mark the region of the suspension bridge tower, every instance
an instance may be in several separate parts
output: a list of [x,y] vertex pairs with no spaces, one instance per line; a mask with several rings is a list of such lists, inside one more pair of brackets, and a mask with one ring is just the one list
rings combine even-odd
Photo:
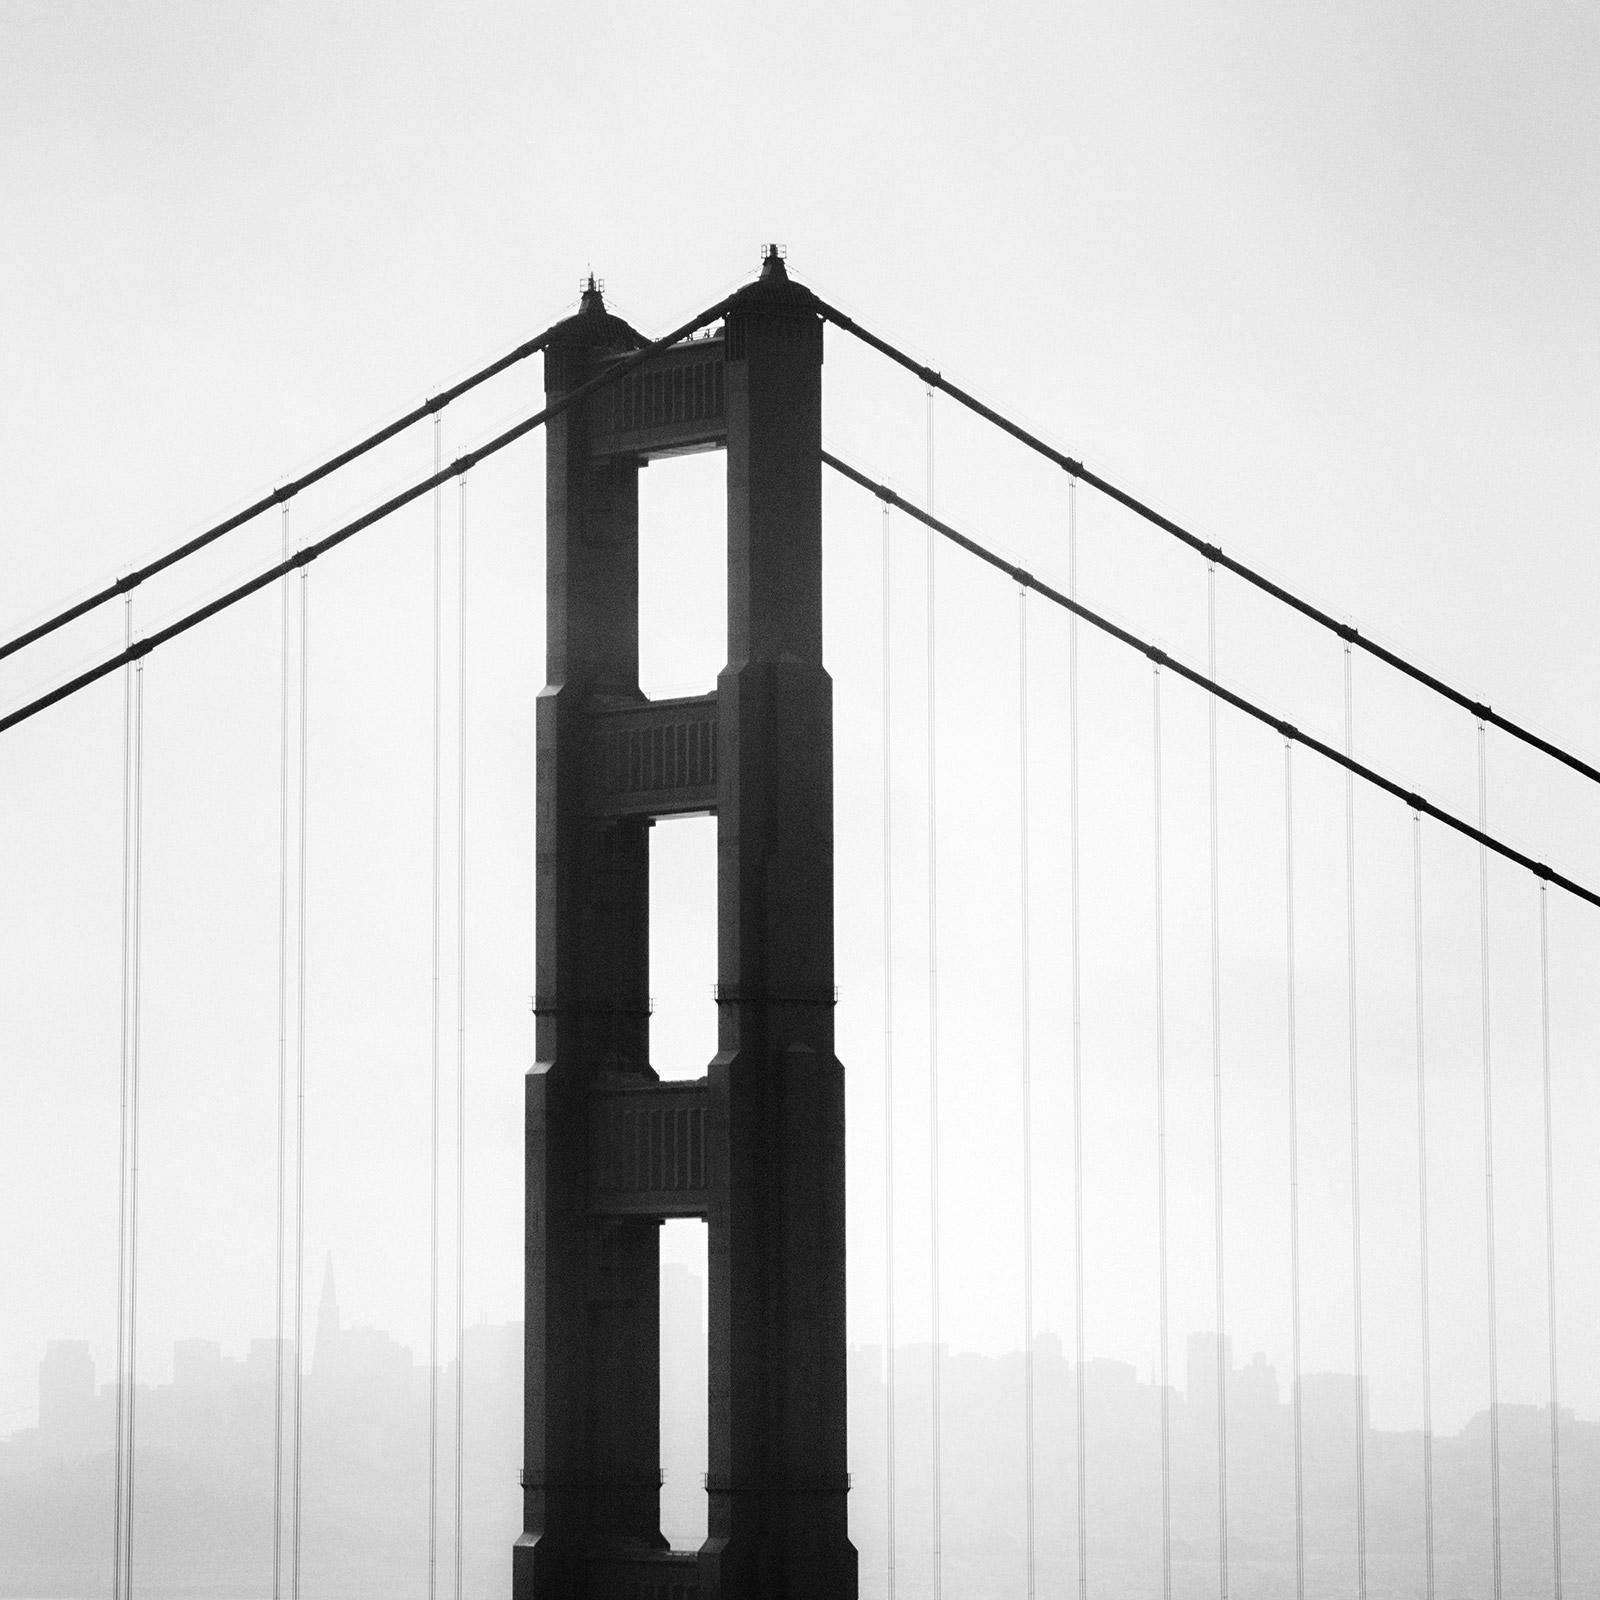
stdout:
[[[814,300],[769,249],[759,278],[732,299],[720,333],[667,348],[553,420],[548,432],[548,682],[538,701],[537,1058],[526,1084],[526,1313],[524,1531],[514,1550],[514,1600],[855,1600],[857,1556],[847,1537],[844,1104],[842,1067],[834,1055],[832,747],[831,683],[822,663],[820,438],[822,325]],[[727,452],[728,664],[707,696],[651,702],[640,692],[638,662],[638,472],[654,456],[719,447]],[[703,1079],[662,1082],[649,1064],[648,829],[655,817],[710,811],[718,817],[718,1047]],[[659,1530],[659,1224],[668,1217],[701,1217],[708,1225],[708,1537],[699,1552],[670,1551]],[[552,401],[647,343],[607,310],[592,279],[577,314],[558,329],[545,358]]]

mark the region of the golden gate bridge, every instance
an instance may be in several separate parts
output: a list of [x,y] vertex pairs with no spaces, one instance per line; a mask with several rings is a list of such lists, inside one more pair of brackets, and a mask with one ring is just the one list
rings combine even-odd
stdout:
[[[1306,1059],[1342,1054],[1351,1292],[1349,1587],[1361,1595],[1452,1592],[1461,1526],[1435,1518],[1429,1121],[1437,995],[1430,999],[1430,896],[1471,908],[1486,1473],[1476,1527],[1486,1532],[1485,1593],[1581,1593],[1592,1549],[1562,1474],[1562,1241],[1590,1232],[1583,1209],[1558,1207],[1560,1083],[1580,1068],[1584,1046],[1560,1016],[1561,939],[1600,909],[1600,889],[1522,814],[1509,831],[1491,814],[1492,756],[1513,750],[1564,779],[1600,783],[1600,768],[1284,586],[968,392],[790,278],[775,246],[757,279],[656,339],[623,322],[591,276],[576,313],[231,516],[0,644],[1,661],[120,606],[124,643],[0,715],[1,734],[113,679],[122,689],[121,1084],[114,1491],[105,1512],[114,1596],[139,1592],[140,1210],[148,662],[190,630],[220,627],[253,597],[279,594],[275,1302],[271,1571],[273,1597],[301,1592],[307,970],[317,962],[308,734],[317,673],[315,563],[416,504],[432,511],[427,1569],[418,1582],[462,1594],[467,900],[469,482],[471,472],[540,431],[547,441],[548,687],[539,701],[537,1038],[525,1138],[528,1158],[524,1533],[518,1542],[513,1593],[688,1600],[689,1597],[969,1592],[970,1576],[945,1571],[964,1507],[946,1492],[943,1316],[965,1294],[942,1244],[950,1219],[944,1170],[966,1133],[947,1114],[952,1076],[1005,1076],[1016,1124],[983,1161],[1016,1170],[1022,1393],[1020,1539],[1004,1583],[1029,1595],[1096,1591],[1092,1505],[1097,1442],[1088,1426],[1086,1178],[1102,1137],[1086,1117],[1084,1012],[1128,1003],[1090,989],[1099,857],[1126,845],[1084,827],[1085,653],[1115,652],[1145,679],[1140,727],[1119,701],[1120,743],[1096,756],[1117,770],[1144,832],[1139,893],[1148,978],[1134,1059],[1115,1066],[1152,1143],[1149,1259],[1126,1264],[1154,1309],[1151,1445],[1159,1459],[1146,1576],[1172,1593],[1332,1593],[1307,1546],[1302,1147]],[[1268,1053],[1287,1112],[1274,1136],[1287,1250],[1275,1269],[1289,1317],[1292,1543],[1267,1576],[1231,1542],[1230,1485],[1250,1474],[1250,1443],[1230,1437],[1230,1188],[1225,1126]],[[879,812],[840,820],[877,841],[880,1012],[867,1053],[832,1054],[853,974],[834,984],[833,762],[836,759],[824,629],[824,477],[878,507],[877,593],[859,556],[833,627],[876,636]],[[728,663],[714,693],[649,699],[640,687],[640,468],[651,460],[721,450],[728,458]],[[662,1078],[651,1066],[649,829],[659,818],[714,814],[719,829],[718,1053],[703,1077]],[[661,1530],[658,1228],[665,1217],[708,1221],[711,1363],[705,1544],[668,1547]],[[1385,1229],[1414,1237],[1415,1310],[1408,1322],[1423,1406],[1416,1548],[1373,1548],[1369,1528],[1366,1252]],[[873,1077],[886,1401],[882,1437],[846,1440],[844,1112],[847,1080]],[[1167,647],[1079,586],[1079,510],[1091,497],[1142,523],[1204,578],[1203,649]],[[1203,1216],[1211,1241],[1211,1551],[1174,1534],[1173,1227]],[[822,442],[824,335],[851,339],[910,376],[926,402],[926,475],[914,494]],[[1249,775],[1277,833],[1260,841],[1245,933],[1253,957],[1271,946],[1276,1038],[1225,1009],[1226,928],[1219,828],[1225,739],[1254,739]],[[993,428],[1059,482],[1028,546],[1043,558],[1014,559],[1009,531],[935,502],[936,417]],[[1475,807],[1361,752],[1357,670],[1391,678],[1458,719],[1475,761]],[[1496,1066],[1533,1073],[1542,1133],[1533,1172],[1539,1226],[1515,1248],[1538,1255],[1542,1295],[1508,1304],[1497,1172]],[[1279,610],[1336,664],[1337,716],[1229,675],[1224,585]],[[1384,954],[1410,998],[1408,1104],[1384,1090],[1381,1126],[1364,1097],[1360,935],[1399,884],[1402,932]],[[1547,1441],[1541,1504],[1502,1482],[1503,1326],[1543,1344]],[[432,431],[433,467],[357,515],[303,537],[293,512],[302,496],[413,428]],[[138,612],[150,582],[264,518],[281,519],[282,555],[203,603],[159,621]],[[1061,1274],[1070,1308],[1069,1496],[1040,1484],[1055,1425],[1042,1424],[1038,1374],[1040,1274]],[[985,1000],[978,1063],[954,1020],[952,878],[965,883],[960,915],[1004,941],[1016,993]],[[442,420],[451,406],[538,355],[545,361],[545,404],[445,459]],[[991,837],[948,838],[939,803],[970,751],[1007,746],[1014,816],[990,808]],[[1009,588],[1013,598],[1007,700],[949,691],[950,668],[971,650],[960,623]],[[1495,1023],[1492,907],[1503,896],[1535,978],[1533,1036],[1508,1047]],[[1204,1058],[1208,1172],[1169,1159],[1174,1091],[1168,1075],[1175,1025]],[[1363,1157],[1401,1142],[1415,1160],[1407,1215],[1396,1220],[1362,1183]],[[1318,1006],[1308,1027],[1305,945],[1342,948],[1342,1016]],[[1060,1101],[1062,1204],[1042,1211],[1038,1101]],[[897,1316],[928,1331],[926,1392],[897,1383]],[[1203,712],[1197,784],[1174,783],[1174,720]],[[846,1466],[874,1454],[873,1540],[858,1561],[851,1530],[864,1518]],[[1401,830],[1375,865],[1358,846],[1357,796]],[[1506,1576],[1507,1528],[1542,1523],[1540,1566]],[[926,1257],[909,1274],[904,1249],[911,1208]],[[922,1147],[909,1159],[903,1125],[909,1084]],[[926,1439],[927,1459],[908,1466],[897,1429]],[[977,897],[952,858],[984,856]],[[1322,923],[1308,934],[1304,886],[1314,876]],[[973,701],[986,725],[978,740],[961,724]]]

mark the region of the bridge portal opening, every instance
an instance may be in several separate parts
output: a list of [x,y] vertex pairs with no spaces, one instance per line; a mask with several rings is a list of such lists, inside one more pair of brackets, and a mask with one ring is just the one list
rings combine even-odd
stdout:
[[653,1007],[650,1023],[650,1062],[663,1079],[702,1078],[717,1047],[715,990],[717,967],[717,829],[714,815],[692,815],[657,819],[649,829],[650,987]]
[[703,694],[713,689],[727,658],[727,472],[725,451],[716,450],[651,459],[639,476],[639,686],[650,699]]
[[664,1476],[660,1501],[661,1531],[675,1550],[696,1550],[704,1542],[707,1530],[707,1499],[704,1480],[708,1462],[707,1257],[707,1227],[699,1219],[668,1219],[661,1229],[660,1318],[660,1395],[661,1463]]

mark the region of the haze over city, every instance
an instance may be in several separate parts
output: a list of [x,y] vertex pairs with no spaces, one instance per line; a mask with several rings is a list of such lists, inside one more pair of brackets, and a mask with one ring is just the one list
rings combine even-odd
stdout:
[[[411,1351],[380,1330],[343,1323],[332,1262],[325,1263],[306,1375],[305,1488],[314,1512],[303,1529],[303,1580],[311,1590],[362,1598],[413,1592],[426,1557],[427,1377]],[[208,1338],[175,1345],[172,1382],[142,1386],[140,1590],[155,1600],[201,1590],[219,1596],[260,1593],[270,1572],[272,1340],[257,1339],[238,1357]],[[0,1439],[0,1596],[98,1594],[108,1581],[113,1385],[98,1380],[84,1341],[52,1341],[39,1367],[39,1424]],[[944,1430],[951,1498],[961,1515],[945,1519],[946,1582],[972,1600],[1009,1600],[1026,1592],[1022,1534],[1023,1462],[1011,1432],[1024,1404],[1021,1354],[946,1353]],[[1159,1579],[1159,1391],[1130,1364],[1097,1358],[1085,1373],[1092,1592],[1132,1600]],[[522,1327],[514,1323],[468,1328],[464,1569],[470,1592],[492,1592],[501,1584],[520,1515]],[[1293,1510],[1289,1394],[1261,1353],[1237,1362],[1229,1349],[1229,1426],[1238,1453],[1230,1481],[1237,1595],[1276,1596],[1292,1578]],[[668,1266],[662,1282],[662,1528],[677,1548],[693,1548],[705,1535],[705,1335],[702,1280],[684,1266]],[[1303,1392],[1308,1465],[1306,1522],[1313,1598],[1348,1594],[1353,1578],[1351,1443],[1357,1391],[1349,1373],[1308,1373]],[[1177,1595],[1210,1593],[1215,1485],[1215,1336],[1190,1334],[1173,1398]],[[1040,1493],[1046,1510],[1038,1576],[1048,1585],[1076,1580],[1074,1378],[1059,1335],[1044,1331],[1036,1347]],[[1421,1437],[1413,1430],[1369,1434],[1372,1594],[1405,1593],[1419,1578]],[[850,1350],[852,1537],[861,1554],[863,1596],[885,1595],[885,1370],[881,1345]],[[1540,1595],[1548,1588],[1546,1415],[1519,1405],[1505,1414],[1503,1466],[1509,1521],[1506,1595]],[[897,1351],[899,1581],[920,1592],[929,1580],[928,1348]],[[1436,1517],[1453,1539],[1439,1579],[1445,1593],[1468,1591],[1486,1556],[1479,1508],[1488,1486],[1485,1416],[1436,1441]],[[1566,1493],[1581,1507],[1600,1493],[1600,1422],[1563,1415]],[[1565,1550],[1570,1593],[1600,1580],[1600,1527],[1580,1517]],[[454,1395],[454,1364],[441,1373],[442,1393]]]
[[[140,564],[574,310],[591,270],[609,308],[652,337],[754,276],[772,239],[796,280],[1295,592],[1565,747],[1593,755],[1600,678],[1600,16],[1593,7],[1014,5],[978,10],[832,1],[781,14],[721,3],[606,8],[12,0],[0,12],[0,638]],[[1028,601],[1031,750],[1019,781],[1016,586],[941,548],[937,576],[939,995],[930,1008],[924,531],[830,476],[824,483],[824,654],[833,681],[839,1058],[846,1072],[852,1510],[864,1594],[883,1585],[886,1421],[882,1358],[891,1298],[902,1574],[914,1593],[930,1546],[931,1010],[939,1025],[948,1580],[954,1593],[1012,1595],[1022,1498],[1022,1062],[1028,1052],[1041,1573],[1065,1583],[1075,1562],[1074,960],[1081,963],[1083,1325],[1090,1529],[1097,1585],[1150,1593],[1157,1391],[1156,879],[1150,660],[1083,632],[1080,642],[1081,941],[1072,931],[1065,619]],[[275,589],[149,656],[144,670],[139,1536],[155,1573],[193,1557],[260,1591],[271,1430],[259,1407],[278,1314],[280,600]],[[1484,1428],[1490,1376],[1478,856],[1430,830],[1423,845],[1426,1186],[1417,1131],[1418,1015],[1410,814],[1366,789],[1354,798],[1355,938],[1349,945],[1342,775],[1293,757],[1303,1361],[1317,1583],[1345,1585],[1353,1533],[1352,965],[1361,1082],[1365,1406],[1371,1418],[1373,1594],[1419,1594],[1420,1200],[1430,1233],[1442,1593],[1488,1594]],[[429,1320],[432,507],[426,498],[315,565],[310,587],[304,1327],[308,1562],[354,1594],[342,1562],[365,1527],[415,1591]],[[119,677],[0,737],[0,1594],[100,1592],[110,1537],[109,1377],[116,1370],[124,690]],[[464,1179],[470,1544],[476,1593],[504,1593],[516,1533],[523,1269],[523,1079],[533,1057],[535,697],[545,677],[545,446],[535,434],[443,498],[445,534],[468,545]],[[1595,1427],[1600,1418],[1600,916],[1548,895],[1554,1282],[1547,1282],[1539,889],[1503,862],[1487,872],[1507,1596],[1547,1593],[1550,1308],[1554,1302],[1570,1593],[1597,1584]],[[1237,1596],[1280,1569],[1291,1321],[1286,862],[1281,741],[1225,711],[1218,717],[1219,990]],[[1163,684],[1164,1029],[1181,1593],[1214,1593],[1214,1440],[1202,1374],[1216,1325],[1207,714],[1201,695]],[[824,337],[826,446],[1065,589],[1068,492],[1062,475],[831,328]],[[655,461],[641,475],[641,688],[703,694],[726,662],[726,465],[719,455]],[[650,1062],[667,1078],[699,1078],[716,1050],[715,822],[707,816],[650,829]],[[1078,592],[1179,659],[1208,656],[1204,561],[1087,489],[1078,501]],[[1339,646],[1222,575],[1217,674],[1334,745],[1343,745]],[[1478,813],[1473,722],[1359,656],[1352,672],[1357,755],[1465,817]],[[1587,883],[1600,881],[1592,789],[1492,735],[1487,814],[1516,846]],[[279,557],[276,511],[138,592],[131,624],[143,635]],[[433,468],[427,428],[294,499],[289,539],[314,538]],[[120,606],[0,663],[0,713],[121,646]],[[447,458],[544,399],[536,359],[445,414]],[[691,1376],[704,1230],[669,1224],[661,1244]],[[441,1127],[446,1207],[440,1392],[453,1394],[453,1081]],[[321,1272],[331,1257],[346,1366],[318,1369]],[[699,1467],[669,1465],[667,1502],[686,1538]],[[1020,810],[1029,801],[1028,960],[1024,971]]]

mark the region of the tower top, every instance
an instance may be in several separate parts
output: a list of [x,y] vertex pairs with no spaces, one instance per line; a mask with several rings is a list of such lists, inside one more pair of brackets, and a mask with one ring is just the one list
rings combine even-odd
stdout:
[[604,301],[604,281],[589,270],[580,281],[580,303],[576,313],[552,329],[550,341],[553,346],[584,346],[607,350],[635,350],[649,342],[625,321],[609,312]]
[[734,297],[730,309],[745,312],[775,312],[785,314],[818,314],[818,304],[811,291],[791,278],[788,274],[784,247],[775,243],[765,245],[758,279],[741,289]]

